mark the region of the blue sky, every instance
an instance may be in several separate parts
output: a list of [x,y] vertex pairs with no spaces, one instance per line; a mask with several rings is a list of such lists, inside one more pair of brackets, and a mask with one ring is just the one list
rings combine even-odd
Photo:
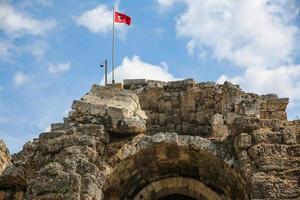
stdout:
[[67,0],[63,1],[53,0],[0,0],[0,136],[7,144],[11,152],[18,152],[26,141],[36,137],[43,131],[48,129],[51,122],[61,122],[63,117],[67,115],[73,100],[79,98],[89,90],[92,84],[103,82],[103,72],[98,63],[105,58],[111,59],[111,10],[113,5],[117,6],[119,11],[124,12],[132,17],[132,26],[117,25],[116,36],[116,77],[119,82],[124,78],[143,78],[169,80],[192,77],[198,81],[211,81],[222,82],[226,80],[239,84],[246,91],[260,93],[277,93],[281,97],[290,97],[288,113],[290,119],[296,119],[300,114],[300,40],[299,36],[300,20],[299,12],[300,4],[297,0],[170,0],[124,0],[120,1],[104,0]]

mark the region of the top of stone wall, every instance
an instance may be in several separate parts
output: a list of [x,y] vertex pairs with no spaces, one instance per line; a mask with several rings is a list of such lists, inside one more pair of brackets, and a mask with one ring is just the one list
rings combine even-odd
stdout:
[[[216,101],[215,104],[221,98],[226,101],[233,101],[240,102],[242,109],[250,110],[251,113],[255,105],[259,112],[260,118],[265,119],[276,119],[285,120],[287,119],[286,110],[289,100],[288,98],[280,98],[275,94],[266,94],[260,95],[253,93],[246,92],[242,91],[239,86],[226,81],[224,84],[220,84],[213,82],[197,82],[191,78],[187,78],[189,79],[170,81],[166,82],[162,81],[142,79],[125,79],[123,85],[124,89],[134,90],[137,93],[143,93],[143,89],[147,88],[158,89],[164,93],[168,93],[170,91],[178,92],[181,91],[189,91],[193,93],[198,93],[202,91],[203,95],[208,97],[209,101]],[[207,101],[206,97],[201,100]],[[224,95],[229,97],[224,97]]]
[[[209,87],[214,87],[223,86],[236,89],[242,91],[239,85],[226,81],[222,84],[219,84],[212,81],[204,82],[197,82],[192,78],[188,78],[188,79],[169,81],[166,82],[164,81],[145,79],[124,79],[123,84],[123,88],[125,89],[129,89],[137,87],[144,87],[146,86],[151,87],[164,88],[173,89],[177,89],[184,88],[188,86]],[[269,93],[271,94],[264,94],[260,95],[253,93],[248,93],[246,94],[251,95],[255,97],[259,97],[264,100],[274,100],[278,99],[281,103],[282,102],[288,103],[289,99],[290,98],[279,98],[277,94]]]
[[[85,95],[79,100],[73,102],[72,109],[66,121],[83,123],[104,124],[107,130],[119,134],[137,134],[146,132],[150,134],[163,131],[171,131],[183,134],[200,134],[206,137],[219,137],[217,133],[228,133],[228,130],[235,118],[242,116],[276,120],[287,121],[286,108],[288,104],[288,98],[280,98],[275,94],[260,95],[252,93],[247,93],[241,90],[239,86],[228,82],[222,84],[218,84],[214,82],[202,82],[198,83],[193,79],[188,79],[171,81],[167,82],[154,80],[140,79],[125,79],[123,84],[119,83],[105,86],[93,85],[90,92]],[[57,125],[53,124],[51,130],[59,130],[62,124]]]
[[167,82],[155,80],[141,79],[126,79],[123,81],[124,87],[125,88],[129,88],[132,86],[142,86],[151,85],[155,87],[163,87],[176,88],[180,88],[184,86],[197,84],[196,83],[193,78],[189,78],[189,79],[180,80],[170,81]]

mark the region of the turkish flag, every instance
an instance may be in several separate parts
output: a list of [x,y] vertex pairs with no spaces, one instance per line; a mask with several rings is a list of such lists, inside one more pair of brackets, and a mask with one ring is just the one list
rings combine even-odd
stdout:
[[115,22],[120,23],[124,23],[128,25],[132,24],[131,23],[131,18],[128,16],[124,14],[117,12],[115,12]]

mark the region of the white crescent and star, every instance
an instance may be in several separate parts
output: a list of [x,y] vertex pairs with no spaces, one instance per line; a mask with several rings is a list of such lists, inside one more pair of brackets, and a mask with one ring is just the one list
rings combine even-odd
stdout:
[[121,16],[118,16],[118,20],[124,22],[126,22],[126,19]]

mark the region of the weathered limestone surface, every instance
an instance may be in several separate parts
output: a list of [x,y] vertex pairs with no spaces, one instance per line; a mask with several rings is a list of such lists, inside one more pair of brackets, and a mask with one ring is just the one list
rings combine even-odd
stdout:
[[11,157],[7,148],[3,141],[4,140],[0,140],[0,175],[1,175],[4,169],[10,164],[11,164]]
[[80,101],[74,101],[72,107],[75,111],[71,112],[70,119],[78,122],[83,123],[104,124],[107,130],[115,133],[124,134],[137,134],[142,133],[146,131],[146,126],[145,126],[147,117],[145,113],[141,110],[138,97],[133,91],[129,90],[124,90],[119,88],[103,87],[95,86],[92,87],[91,92],[82,97]]
[[227,82],[223,84],[207,83],[197,83],[191,79],[180,81],[165,82],[139,79],[140,80],[124,80],[124,89],[118,85],[105,87],[94,85],[90,91],[79,100],[74,101],[69,116],[61,123],[52,124],[50,132],[41,133],[39,137],[25,144],[22,151],[10,156],[3,142],[0,142],[0,200],[12,199],[23,200],[63,200],[142,199],[157,199],[172,194],[180,194],[196,199],[239,199],[300,199],[300,121],[287,121],[286,110],[288,99],[281,99],[274,95],[259,95],[243,92],[238,86]]

